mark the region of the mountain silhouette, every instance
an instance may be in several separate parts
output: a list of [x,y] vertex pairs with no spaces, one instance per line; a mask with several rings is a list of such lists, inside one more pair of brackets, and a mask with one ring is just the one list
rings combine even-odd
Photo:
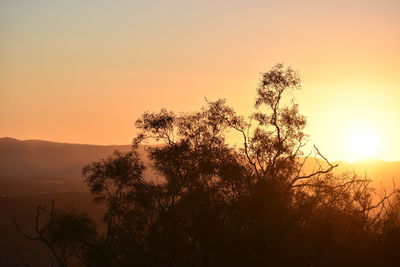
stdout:
[[[80,144],[62,143],[39,140],[22,140],[6,137],[0,139],[0,177],[16,178],[37,177],[42,177],[62,179],[81,179],[82,175],[81,172],[83,167],[92,162],[106,157],[116,150],[123,152],[131,150],[131,145],[96,145]],[[376,183],[391,183],[392,179],[400,180],[400,161],[392,161],[392,162],[374,159],[349,163],[342,161],[334,162],[340,164],[333,172],[339,174],[346,172],[353,172],[361,176],[366,176]],[[318,164],[323,165],[325,162],[311,158],[306,161],[304,170],[306,173],[313,170]],[[143,160],[147,161],[145,150],[145,146],[139,146],[139,152]]]
[[131,145],[113,145],[105,146],[97,145],[77,144],[61,143],[38,140],[19,140],[12,138],[0,138],[0,177],[41,177],[64,178],[81,178],[81,171],[83,167],[90,162],[95,161],[107,156],[116,150],[123,151],[127,151],[131,149]]

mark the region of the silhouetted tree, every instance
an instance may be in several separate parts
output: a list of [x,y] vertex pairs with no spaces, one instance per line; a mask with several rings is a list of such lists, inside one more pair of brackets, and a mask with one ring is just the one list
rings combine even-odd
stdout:
[[[78,241],[80,254],[85,255],[80,262],[88,266],[329,266],[362,266],[384,264],[390,266],[398,263],[394,250],[386,248],[399,248],[399,202],[388,201],[397,191],[382,194],[380,200],[374,202],[374,191],[369,185],[369,180],[348,174],[337,176],[330,173],[337,166],[331,163],[314,147],[314,157],[303,152],[308,138],[303,131],[307,121],[299,112],[298,105],[292,100],[285,98],[287,92],[300,89],[300,80],[296,71],[279,64],[262,75],[257,91],[253,114],[248,118],[238,115],[224,100],[208,101],[206,106],[197,112],[178,114],[163,109],[157,113],[145,112],[135,123],[139,131],[134,140],[134,149],[145,139],[152,139],[164,144],[148,147],[147,152],[151,162],[150,166],[161,178],[156,182],[144,179],[143,174],[144,166],[136,152],[121,153],[117,152],[106,159],[91,164],[82,169],[85,179],[96,201],[106,203],[107,209],[104,219],[107,229],[105,236],[97,234],[91,246],[82,246]],[[227,141],[226,134],[236,132],[241,138],[240,145]],[[314,159],[316,167],[313,172],[307,172],[306,164]],[[56,234],[58,240],[65,240],[74,245],[75,241]],[[68,228],[56,223],[55,233]],[[44,242],[48,239],[38,239]]]
[[111,238],[115,237],[113,232],[118,224],[117,220],[121,220],[120,216],[125,210],[129,208],[130,203],[129,198],[135,197],[133,195],[138,187],[144,186],[145,183],[142,178],[142,174],[144,167],[135,152],[122,153],[116,151],[113,155],[99,162],[94,162],[91,164],[86,166],[82,171],[86,182],[90,188],[91,193],[95,196],[94,201],[101,203],[105,203],[107,207],[107,211],[104,217],[104,220],[107,224],[107,229],[106,240],[112,242]]
[[[97,235],[94,222],[84,213],[73,211],[63,211],[54,209],[53,204],[46,206],[41,205],[37,207],[37,211],[35,219],[35,235],[30,235],[22,231],[14,219],[14,223],[20,234],[31,240],[41,241],[50,251],[54,260],[56,261],[58,266],[63,267],[79,262],[83,264],[88,264],[87,259],[87,253],[92,248],[96,241]],[[43,215],[47,216],[45,223],[40,224],[43,219]]]

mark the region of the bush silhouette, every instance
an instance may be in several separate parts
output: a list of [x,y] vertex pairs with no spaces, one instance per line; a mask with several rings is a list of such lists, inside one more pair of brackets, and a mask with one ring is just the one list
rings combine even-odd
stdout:
[[[373,191],[369,186],[369,181],[352,175],[335,176],[330,173],[337,165],[331,164],[315,146],[317,169],[309,174],[304,167],[311,158],[303,154],[303,149],[307,142],[307,136],[303,131],[307,121],[299,112],[298,105],[292,100],[285,99],[286,92],[300,88],[300,76],[292,69],[277,63],[270,71],[263,73],[257,89],[254,110],[250,118],[240,116],[222,100],[208,101],[206,106],[197,112],[178,114],[163,109],[157,113],[144,113],[136,122],[136,127],[139,131],[134,140],[133,151],[126,153],[116,152],[108,158],[88,165],[82,171],[95,200],[106,204],[107,211],[103,219],[107,226],[106,235],[98,234],[95,238],[83,217],[65,217],[81,224],[56,224],[57,228],[46,228],[46,232],[56,240],[73,243],[84,239],[88,243],[71,253],[71,257],[77,257],[83,265],[90,266],[395,266],[399,263],[396,253],[400,248],[400,222],[399,201],[390,201],[397,191],[386,194],[377,202],[373,202]],[[144,178],[143,171],[145,167],[134,149],[146,139],[152,139],[164,144],[156,146],[149,146],[148,153],[151,163],[147,168],[152,168],[161,178],[156,182]],[[66,231],[71,227],[77,236],[75,241],[56,234],[63,226]],[[228,133],[235,133],[242,139],[239,145],[230,144],[226,137]],[[83,231],[74,229],[75,225],[80,225]]]

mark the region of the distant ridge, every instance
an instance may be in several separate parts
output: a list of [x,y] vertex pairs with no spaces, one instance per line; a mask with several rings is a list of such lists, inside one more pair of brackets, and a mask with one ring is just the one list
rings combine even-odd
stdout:
[[129,151],[132,145],[109,145],[105,146],[99,145],[77,144],[52,142],[41,140],[20,140],[8,137],[0,138],[0,177],[33,177],[38,176],[43,177],[66,178],[80,178],[82,167],[91,162],[106,157],[116,150],[123,151]]
[[386,161],[378,159],[367,159],[351,163],[343,162],[336,168],[335,173],[338,174],[345,172],[353,172],[358,175],[372,180],[375,186],[385,185],[391,187],[393,180],[400,187],[400,161]]
[[18,143],[22,142],[31,143],[45,143],[49,144],[68,145],[76,145],[89,146],[108,147],[121,147],[132,146],[130,145],[117,145],[111,144],[113,145],[107,145],[87,144],[80,143],[60,142],[52,141],[37,139],[30,139],[22,140],[10,137],[0,137],[0,144],[3,143]]
[[[82,179],[81,169],[87,164],[108,156],[116,150],[125,152],[131,150],[131,145],[99,145],[85,144],[63,143],[40,140],[20,140],[9,137],[0,138],[0,177],[37,177],[60,178],[75,178]],[[368,159],[352,163],[348,163],[344,161],[334,161],[340,165],[334,169],[334,174],[340,174],[346,172],[353,172],[361,176],[366,176],[376,182],[390,183],[393,177],[400,186],[400,161],[385,161],[377,159]],[[310,158],[305,167],[305,171],[311,170],[315,165],[315,159]],[[139,146],[139,153],[142,155],[142,159],[146,161],[145,152],[145,146]],[[320,164],[324,165],[323,161],[317,160]]]
[[2,137],[4,138],[0,138],[0,142],[2,143],[6,143],[19,142],[20,140],[14,138],[8,137]]

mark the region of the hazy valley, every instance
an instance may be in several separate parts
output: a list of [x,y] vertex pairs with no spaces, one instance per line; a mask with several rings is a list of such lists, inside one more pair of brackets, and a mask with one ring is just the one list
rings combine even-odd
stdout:
[[[131,145],[112,145],[108,146],[77,144],[60,143],[36,140],[23,141],[10,138],[0,138],[0,237],[0,256],[8,263],[17,264],[21,259],[39,265],[48,261],[48,254],[45,247],[40,243],[27,240],[18,234],[11,219],[15,218],[21,226],[29,232],[33,232],[33,223],[37,204],[47,204],[54,200],[57,207],[71,209],[79,209],[87,212],[102,228],[102,215],[105,210],[104,206],[94,203],[86,185],[83,180],[81,172],[83,167],[87,164],[106,157],[116,150],[127,151],[131,150]],[[379,187],[381,183],[391,186],[392,179],[399,180],[400,174],[400,162],[387,162],[379,160],[367,160],[354,163],[336,162],[340,165],[333,171],[337,174],[345,172],[355,173],[372,179],[374,186]],[[312,171],[321,161],[310,158],[305,165],[305,172]],[[145,154],[145,147],[141,146],[139,150],[142,159],[148,164]],[[147,179],[152,179],[154,174],[146,170]]]

